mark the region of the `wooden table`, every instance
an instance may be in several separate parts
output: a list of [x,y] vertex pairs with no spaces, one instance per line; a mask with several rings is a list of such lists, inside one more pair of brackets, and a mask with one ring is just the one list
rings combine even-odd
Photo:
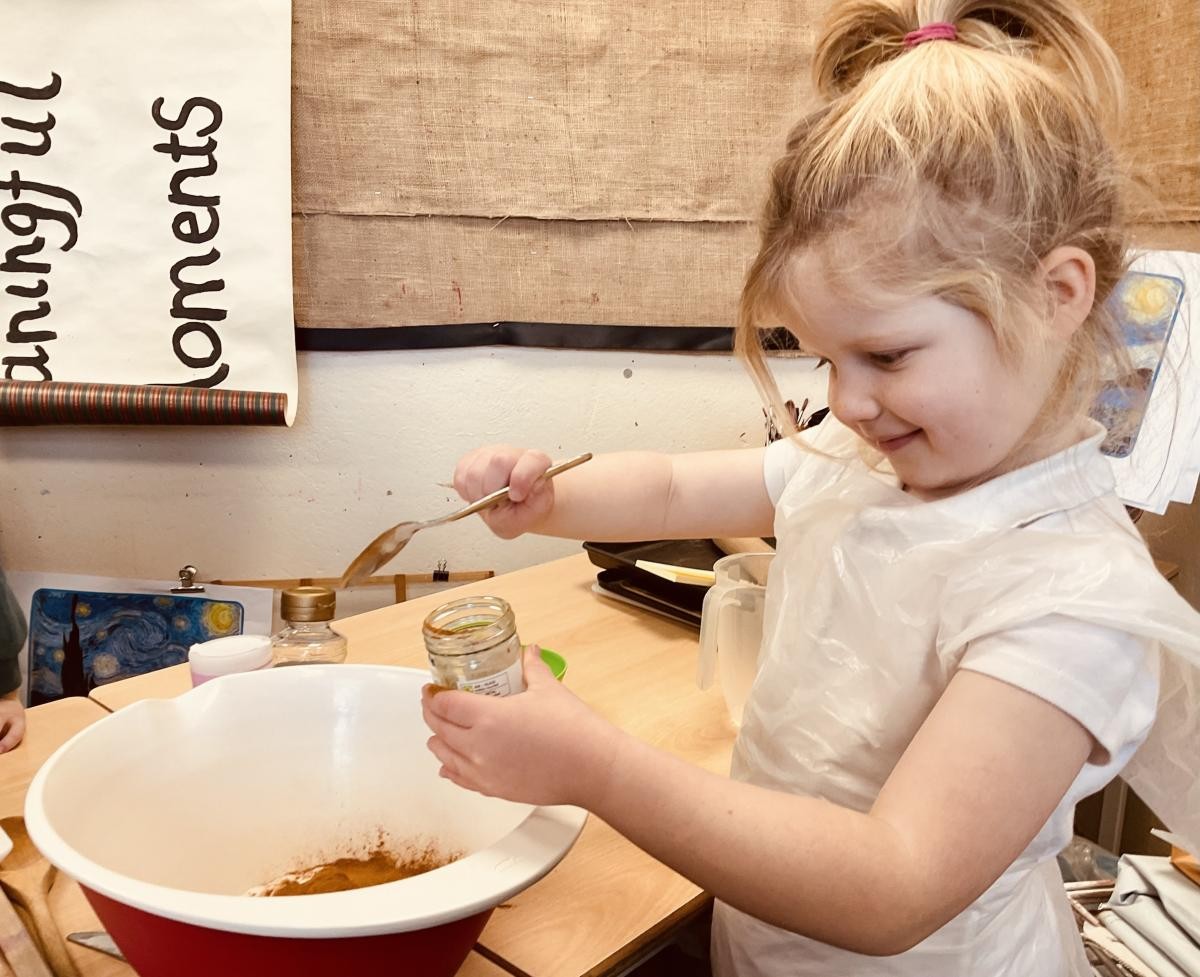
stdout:
[[[697,638],[693,629],[592,593],[596,569],[582,554],[345,619],[334,626],[349,638],[351,662],[428,667],[420,631],[421,621],[432,608],[459,595],[488,593],[505,598],[514,609],[521,638],[556,650],[567,659],[566,684],[608,719],[642,739],[712,771],[727,773],[734,734],[719,691],[696,688]],[[633,845],[596,817],[590,817],[577,844],[553,872],[495,913],[480,937],[482,951],[518,974],[534,977],[595,977],[622,973],[677,926],[707,906],[707,894]],[[111,710],[145,698],[171,697],[191,687],[185,665],[96,688],[91,697]]]
[[[108,714],[106,710],[90,700],[76,697],[42,705],[27,710],[27,726],[25,738],[18,748],[0,757],[0,817],[23,814],[26,791],[36,772],[49,756],[75,734]],[[51,909],[62,935],[82,930],[98,930],[102,928],[78,885],[67,876],[57,875],[50,892]],[[86,977],[135,977],[134,971],[124,963],[101,953],[69,943],[68,951],[73,961]]]
[[[77,697],[40,705],[27,710],[27,729],[25,739],[17,749],[0,757],[0,817],[23,814],[25,797],[29,785],[38,769],[55,750],[79,731],[109,714],[108,710],[90,699]],[[99,930],[103,928],[74,880],[60,874],[55,878],[50,895],[51,909],[62,935],[82,930]],[[84,977],[136,977],[135,971],[128,965],[108,955],[68,942],[68,952]],[[509,972],[476,952],[472,952],[456,977],[512,977]]]

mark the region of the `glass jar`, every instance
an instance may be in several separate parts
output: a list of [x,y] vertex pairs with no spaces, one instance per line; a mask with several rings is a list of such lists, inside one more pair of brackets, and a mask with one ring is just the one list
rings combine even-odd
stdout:
[[423,620],[422,631],[434,681],[439,686],[485,695],[502,696],[523,692],[525,688],[520,640],[516,632],[515,617],[511,608],[502,598],[487,596],[472,596],[445,603],[434,610]]
[[329,623],[334,617],[336,596],[330,588],[317,586],[302,586],[283,590],[281,597],[281,615],[287,625],[272,637],[272,656],[275,667],[305,664],[329,664],[345,662],[348,650],[347,638],[331,628]]

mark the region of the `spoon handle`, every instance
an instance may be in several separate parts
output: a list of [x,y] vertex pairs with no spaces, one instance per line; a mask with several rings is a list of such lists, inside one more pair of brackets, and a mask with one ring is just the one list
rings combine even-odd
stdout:
[[15,909],[4,894],[0,892],[0,949],[12,973],[19,977],[52,977],[51,971],[41,956],[31,935],[25,928]]
[[33,892],[26,901],[26,909],[30,916],[36,938],[54,977],[81,977],[80,973],[71,958],[66,945],[49,908],[47,892]]
[[67,951],[67,946],[50,910],[49,894],[55,871],[51,868],[48,874],[37,880],[24,880],[15,887],[12,881],[5,879],[3,885],[6,896],[28,913],[31,934],[55,977],[80,977],[78,968]]
[[[493,507],[509,497],[509,487],[505,486],[500,489],[482,497],[473,503],[449,515],[427,523],[426,526],[438,525],[459,520],[465,517]],[[548,479],[584,463],[593,457],[592,453],[588,452],[555,464],[548,468],[540,477]]]

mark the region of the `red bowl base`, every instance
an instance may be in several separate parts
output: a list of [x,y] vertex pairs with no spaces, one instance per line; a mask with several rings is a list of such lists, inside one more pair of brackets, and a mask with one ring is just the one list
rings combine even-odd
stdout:
[[409,974],[421,977],[451,977],[459,970],[491,914],[492,909],[438,926],[399,933],[358,937],[305,939],[264,936],[211,929],[166,918],[130,907],[83,887],[83,891],[96,913],[139,977],[264,977],[268,975],[303,975],[307,977],[397,977]]

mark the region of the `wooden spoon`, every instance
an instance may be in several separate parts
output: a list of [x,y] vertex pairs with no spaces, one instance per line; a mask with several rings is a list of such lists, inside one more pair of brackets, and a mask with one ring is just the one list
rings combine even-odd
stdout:
[[0,893],[0,948],[4,959],[0,963],[0,975],[6,977],[54,977],[39,952],[37,946],[12,905],[4,895]]
[[713,538],[713,543],[726,555],[745,553],[758,553],[771,552],[775,549],[763,538]]
[[0,886],[10,899],[29,914],[34,933],[54,977],[82,977],[69,955],[66,944],[54,921],[49,908],[48,895],[56,870],[43,856],[29,837],[23,817],[15,816],[0,819],[0,826],[13,841],[13,849],[0,866]]

